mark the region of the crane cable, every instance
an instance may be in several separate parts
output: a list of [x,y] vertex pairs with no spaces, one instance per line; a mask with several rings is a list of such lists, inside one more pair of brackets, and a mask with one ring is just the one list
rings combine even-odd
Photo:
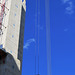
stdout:
[[40,21],[40,0],[38,0],[38,75],[39,73],[39,34],[41,33],[39,33]]
[[[40,15],[39,17],[40,11],[40,0],[36,0],[36,13],[35,18],[36,16],[35,21],[35,40],[37,37],[37,32],[38,34],[38,75],[39,75],[39,32],[40,20]],[[36,75],[37,74],[36,72],[37,66],[36,68],[37,63],[36,65],[37,57],[37,48],[36,50],[37,46],[36,45],[37,45],[35,41],[35,74]],[[38,27],[37,28],[37,26],[38,26]]]
[[[37,0],[36,1],[36,5],[35,8],[36,6],[35,10],[36,14],[35,12],[35,41],[36,39],[37,30],[36,32],[37,21]],[[36,75],[36,50],[37,52],[36,47],[36,41],[35,44],[35,75]]]

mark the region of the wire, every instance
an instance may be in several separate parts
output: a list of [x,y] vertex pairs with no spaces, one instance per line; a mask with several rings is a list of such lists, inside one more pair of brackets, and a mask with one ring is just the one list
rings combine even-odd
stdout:
[[[35,18],[35,40],[36,38],[37,34],[36,36],[37,32],[37,28],[36,30],[37,22],[37,0],[36,1],[36,9],[35,13],[36,11]],[[35,44],[35,75],[36,75],[36,50],[37,52],[36,47],[36,41]]]
[[[36,11],[35,12],[36,12],[36,15],[35,15],[35,39],[38,39],[38,42],[37,43],[38,43],[38,48],[37,48],[37,44],[35,43],[35,75],[36,75],[36,69],[38,70],[38,75],[39,75],[39,34],[41,33],[39,32],[39,27],[40,27],[40,0],[36,0]],[[36,61],[38,60],[38,64],[36,64]],[[38,56],[38,59],[37,59],[37,56]],[[38,55],[37,54],[38,53]],[[38,37],[37,37],[38,36]],[[37,51],[38,51],[38,52]],[[38,66],[38,67],[37,67]],[[38,68],[38,69],[37,69]]]
[[[36,16],[35,21],[35,39],[37,39],[37,33],[38,31],[38,73],[39,75],[39,9],[40,5],[39,0],[36,0],[36,13],[35,18]],[[37,52],[37,48],[36,50],[37,46],[36,48],[37,44],[35,42],[35,75],[36,75],[36,71],[37,67],[36,67],[37,55],[36,56]],[[38,26],[38,27],[37,28],[37,26]],[[38,29],[38,30],[37,30],[37,29]]]
[[39,37],[40,31],[39,33],[40,21],[40,0],[38,0],[38,75],[39,73]]
[[[38,42],[37,41],[38,45],[38,49],[36,49],[37,48],[37,44],[35,42],[35,74],[36,75],[36,73],[37,65],[36,67],[37,55],[36,56],[38,50],[38,75],[39,75],[39,37],[40,31],[39,33],[40,20],[40,0],[36,0],[36,13],[35,18],[36,16],[35,21],[35,38],[38,39]],[[38,38],[36,37],[38,36]],[[37,34],[38,32],[38,35]]]

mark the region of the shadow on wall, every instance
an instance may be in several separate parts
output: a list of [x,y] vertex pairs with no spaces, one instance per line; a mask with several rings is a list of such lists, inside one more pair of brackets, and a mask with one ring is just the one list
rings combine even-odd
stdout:
[[16,63],[17,62],[19,66],[20,66],[19,62],[19,60],[15,59],[14,59],[12,55],[8,53],[3,52],[5,51],[0,50],[0,75],[21,75],[20,67],[19,68]]

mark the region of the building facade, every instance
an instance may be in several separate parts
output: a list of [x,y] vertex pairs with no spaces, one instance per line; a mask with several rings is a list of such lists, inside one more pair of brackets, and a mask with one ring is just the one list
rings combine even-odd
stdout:
[[22,67],[22,63],[23,51],[23,47],[24,33],[25,19],[26,5],[26,1],[24,0],[23,2],[20,0],[1,0],[0,3],[1,4],[0,7],[0,75],[21,75]]

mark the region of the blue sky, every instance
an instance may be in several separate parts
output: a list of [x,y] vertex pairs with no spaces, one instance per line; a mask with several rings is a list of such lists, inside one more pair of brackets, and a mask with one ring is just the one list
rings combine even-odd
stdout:
[[[50,0],[50,31],[51,35],[50,33],[51,39],[51,69],[52,75],[75,75],[75,70],[74,72],[75,68],[75,1],[73,0]],[[35,44],[36,42],[37,49],[38,51],[38,38],[36,38],[35,37],[35,25],[36,13],[37,15],[36,10],[36,0],[27,0],[26,5],[27,6],[26,10],[26,14],[25,18],[26,18],[25,22],[25,26],[24,41],[23,59],[23,62],[22,75],[35,75]],[[45,0],[41,0],[40,3],[40,12],[39,10],[40,16],[40,22],[39,26],[37,25],[36,24],[36,29],[40,28],[39,32],[40,32],[39,36],[39,41],[41,42],[39,42],[40,58],[40,75],[47,75],[47,62],[46,45],[46,31],[45,14]],[[36,37],[38,37],[38,35],[36,35]]]
[[[36,17],[36,13],[37,15],[36,8],[36,0],[27,0],[26,5],[27,5],[26,12],[25,28],[24,39],[24,43],[23,58],[23,66],[22,75],[26,75],[24,74],[29,75],[35,75],[35,43],[36,41],[36,47],[37,45],[36,49],[38,50],[38,40],[37,36],[38,38],[37,31],[36,33],[36,39],[35,36],[35,25],[36,19],[35,21]],[[40,74],[43,75],[47,75],[47,67],[45,66],[47,66],[46,51],[46,37],[45,39],[46,35],[45,32],[46,34],[45,25],[45,11],[44,7],[45,9],[44,2],[40,1],[40,4],[43,4],[39,6],[41,7],[40,8],[39,11],[38,11],[40,15],[40,24],[38,24],[40,25],[36,24],[36,31],[38,30],[39,27],[39,33],[40,31],[39,38],[39,42],[40,40],[39,44],[40,54],[40,60],[39,58],[40,62],[39,60],[40,65],[39,63],[40,67]],[[37,69],[36,69],[37,72],[39,70]],[[38,66],[36,67],[38,68]]]
[[50,18],[51,34],[51,57],[52,61],[51,59],[52,67],[52,75],[75,75],[75,70],[74,72],[75,68],[75,59],[74,61],[75,55],[75,34],[74,36],[75,32],[75,8],[74,4],[75,6],[75,1],[73,0],[61,0],[55,1],[57,0],[51,0],[50,3]]

